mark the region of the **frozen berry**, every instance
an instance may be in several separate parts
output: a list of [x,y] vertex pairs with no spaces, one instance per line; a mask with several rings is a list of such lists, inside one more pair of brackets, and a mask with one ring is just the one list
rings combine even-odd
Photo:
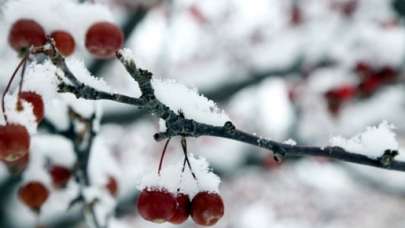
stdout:
[[33,112],[36,118],[36,120],[38,123],[42,121],[44,117],[44,104],[41,96],[34,92],[29,92],[25,91],[20,93],[19,98],[28,102],[33,106]]
[[177,205],[174,216],[170,219],[169,220],[170,223],[177,224],[181,224],[185,222],[189,216],[190,215],[191,205],[190,200],[188,195],[181,193],[180,193],[176,195],[176,199]]
[[162,223],[167,221],[171,219],[175,214],[177,204],[174,196],[165,189],[144,189],[139,196],[137,206],[140,215],[146,220],[157,223]]
[[99,22],[92,25],[87,31],[85,41],[85,45],[88,51],[93,55],[98,58],[108,58],[113,57],[116,51],[122,47],[124,40],[124,35],[119,27],[109,22]]
[[69,56],[74,53],[75,47],[75,43],[74,39],[71,35],[71,34],[65,31],[58,30],[51,33],[51,37],[54,39],[56,48],[57,48],[60,53],[65,56]]
[[53,185],[54,186],[57,188],[61,188],[65,187],[69,180],[72,174],[70,169],[66,167],[58,165],[55,165],[50,168],[49,172],[51,176]]
[[30,208],[36,211],[40,209],[47,199],[49,195],[49,192],[47,188],[41,183],[36,181],[32,181],[32,182],[27,183],[21,187],[20,188],[18,194],[21,201]]
[[191,206],[191,216],[193,220],[196,224],[209,226],[215,224],[220,219],[221,219],[224,214],[224,206],[222,198],[216,193],[208,192],[200,192],[192,199]]
[[111,176],[110,176],[106,185],[106,189],[109,191],[112,196],[116,197],[118,192],[118,184],[115,178]]
[[9,162],[18,160],[27,154],[29,150],[30,142],[30,138],[29,134],[27,130],[24,126],[16,124],[8,124],[4,126],[0,126],[0,160],[4,160]]
[[8,40],[11,47],[18,51],[28,48],[32,45],[35,46],[40,46],[46,44],[46,37],[44,29],[38,23],[33,20],[29,19],[20,19],[14,23],[11,27],[9,34]]

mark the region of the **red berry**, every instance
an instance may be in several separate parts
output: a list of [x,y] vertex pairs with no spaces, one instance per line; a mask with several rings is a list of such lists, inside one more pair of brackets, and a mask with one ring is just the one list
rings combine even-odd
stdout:
[[31,103],[31,104],[33,107],[33,112],[36,118],[36,120],[38,123],[42,121],[44,117],[44,104],[41,96],[34,92],[29,92],[25,91],[20,93],[19,98],[24,100],[27,102]]
[[376,76],[371,76],[359,84],[359,89],[365,96],[369,96],[373,93],[380,87],[382,83],[382,79]]
[[358,74],[360,77],[364,78],[369,77],[373,70],[369,63],[363,62],[361,61],[356,63],[355,70]]
[[15,161],[21,158],[27,154],[29,150],[30,142],[30,138],[29,134],[27,130],[24,126],[16,124],[8,124],[4,126],[0,126],[0,160],[4,160],[8,162]]
[[4,162],[8,169],[10,173],[14,174],[18,174],[22,172],[27,166],[29,162],[29,153],[26,153],[25,155],[17,160],[13,161],[8,161],[4,160]]
[[193,199],[191,203],[191,216],[195,223],[202,225],[207,225],[205,226],[214,225],[224,214],[224,206],[222,198],[216,193],[204,192],[199,192]]
[[46,44],[46,37],[45,32],[41,25],[33,20],[29,19],[20,19],[14,23],[11,28],[8,39],[10,45],[17,51],[21,51],[22,49],[29,48],[31,45],[36,46],[40,46]]
[[118,192],[118,184],[115,178],[111,176],[110,176],[106,185],[107,186],[105,186],[112,196],[116,197]]
[[49,192],[47,188],[41,183],[36,181],[32,181],[32,182],[27,183],[21,187],[20,188],[18,193],[20,200],[30,208],[34,210],[39,210],[45,202],[49,196]]
[[327,100],[328,104],[328,109],[331,114],[337,115],[340,110],[341,105],[345,102],[351,99],[356,93],[356,89],[354,86],[350,85],[344,85],[339,87],[332,89],[325,93],[325,96]]
[[108,58],[113,57],[116,51],[122,47],[124,40],[124,35],[119,27],[109,22],[99,22],[94,24],[87,30],[85,41],[85,45],[89,52],[98,58]]
[[197,5],[193,4],[189,9],[189,11],[192,17],[197,23],[202,24],[206,24],[208,21],[208,19],[198,7]]
[[389,82],[395,80],[398,74],[397,70],[389,66],[384,66],[376,73],[376,77],[378,77],[385,82]]
[[301,8],[296,4],[294,4],[291,9],[290,16],[290,24],[294,26],[300,25],[303,21],[303,17]]
[[139,196],[137,204],[137,207],[140,215],[146,220],[157,223],[162,223],[171,219],[175,215],[177,203],[175,197],[164,189],[144,189]]
[[191,205],[190,200],[188,195],[182,193],[178,193],[180,194],[177,194],[176,199],[177,205],[174,216],[170,219],[169,220],[170,223],[177,224],[181,224],[185,222],[189,216],[191,209]]
[[75,48],[75,43],[74,39],[71,35],[71,34],[65,31],[57,30],[59,31],[54,31],[51,35],[52,38],[54,39],[56,47],[61,54],[65,56],[69,56],[74,52]]
[[70,169],[69,168],[57,165],[53,166],[52,166],[49,171],[51,176],[53,185],[57,188],[64,188],[68,182],[72,174]]

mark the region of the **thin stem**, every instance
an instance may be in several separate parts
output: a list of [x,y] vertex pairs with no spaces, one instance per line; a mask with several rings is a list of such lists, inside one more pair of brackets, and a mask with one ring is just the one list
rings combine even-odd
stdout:
[[27,63],[27,59],[26,62],[25,60],[22,66],[22,70],[20,76],[21,74],[20,79],[20,81],[18,90],[17,99],[17,110],[22,110],[22,104],[21,106],[20,96],[21,94],[24,81],[25,72]]
[[6,122],[7,124],[8,122],[8,120],[7,115],[5,109],[5,97],[8,92],[9,91],[13,81],[18,71],[21,67],[27,61],[29,54],[29,52],[27,52],[23,59],[20,61],[17,67],[14,71],[6,87],[4,92],[3,93],[2,97],[2,101],[1,105],[4,118]]
[[160,176],[161,171],[162,167],[165,154],[169,143],[171,139],[172,138],[168,138],[164,146],[161,156],[158,169],[158,175]]
[[186,138],[184,137],[181,138],[181,143],[185,159],[185,161],[191,173],[191,174],[196,181],[197,181],[197,178],[193,170],[192,171],[192,167],[188,157],[187,147]]

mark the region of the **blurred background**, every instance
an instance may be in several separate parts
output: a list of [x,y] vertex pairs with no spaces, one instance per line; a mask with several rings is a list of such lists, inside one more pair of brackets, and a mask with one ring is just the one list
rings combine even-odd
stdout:
[[[161,0],[99,0],[100,3],[107,4],[126,35],[126,46],[134,51],[138,66],[150,70],[156,77],[173,79],[190,87],[195,87],[225,110],[238,128],[279,141],[294,139],[298,144],[322,146],[327,145],[331,136],[338,135],[350,137],[370,126],[386,120],[393,124],[401,147],[400,152],[405,153],[405,73],[405,1],[359,0]],[[189,139],[189,150],[208,159],[215,173],[221,177],[221,194],[225,202],[225,216],[213,227],[224,228],[306,228],[381,227],[401,228],[405,226],[405,174],[339,162],[323,158],[288,157],[281,163],[275,162],[271,152],[232,141],[209,137]],[[92,155],[89,172],[96,173],[100,171],[115,176],[119,187],[117,205],[110,223],[111,228],[141,227],[198,227],[190,220],[183,225],[155,224],[143,220],[136,211],[137,182],[145,166],[157,166],[163,144],[154,142],[152,135],[160,128],[156,119],[133,107],[103,101],[104,112],[99,137],[104,143]],[[132,80],[118,61],[95,60],[85,57],[88,68],[94,75],[104,78],[111,87],[126,91],[134,90]],[[74,216],[65,216],[65,208],[73,194],[69,187],[50,198],[42,211],[41,220],[57,223],[59,217],[69,222],[67,227],[86,227]],[[0,26],[0,75],[3,88],[18,61],[7,43],[7,31]],[[36,219],[15,197],[1,204],[2,214],[19,227],[25,226]],[[168,149],[168,157],[181,155],[180,144],[175,139]],[[5,167],[0,165],[0,174],[5,181],[9,175]],[[0,7],[8,1],[0,1]],[[52,114],[47,112],[50,120]]]

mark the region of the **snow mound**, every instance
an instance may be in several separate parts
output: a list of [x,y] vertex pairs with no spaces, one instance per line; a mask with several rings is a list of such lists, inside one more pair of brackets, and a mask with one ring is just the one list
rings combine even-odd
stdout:
[[398,150],[399,145],[395,137],[395,133],[393,132],[394,126],[386,121],[383,121],[377,126],[368,127],[364,132],[360,133],[349,139],[346,139],[340,136],[331,138],[330,143],[331,146],[338,146],[343,148],[348,151],[352,152],[366,155],[372,157],[378,157],[383,155],[384,151],[388,149],[393,150]]

